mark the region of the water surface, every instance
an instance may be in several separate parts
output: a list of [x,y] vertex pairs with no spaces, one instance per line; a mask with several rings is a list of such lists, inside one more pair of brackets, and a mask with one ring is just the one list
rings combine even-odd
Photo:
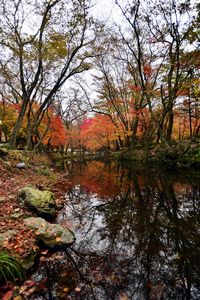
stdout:
[[131,299],[144,300],[149,299],[153,300],[166,299],[200,299],[200,172],[182,171],[176,172],[171,170],[167,172],[161,169],[145,168],[139,168],[135,166],[120,166],[114,163],[106,163],[94,161],[86,164],[72,164],[68,166],[68,177],[71,183],[66,188],[66,204],[58,216],[58,222],[71,228],[76,234],[76,243],[65,253],[57,254],[58,259],[43,268],[43,279],[45,271],[50,279],[48,291],[49,298],[46,293],[46,299],[94,299],[99,300],[115,299],[124,300]]

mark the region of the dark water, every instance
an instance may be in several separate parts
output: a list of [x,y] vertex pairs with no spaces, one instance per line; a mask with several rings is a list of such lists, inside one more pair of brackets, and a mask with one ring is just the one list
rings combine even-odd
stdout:
[[91,162],[84,165],[69,165],[69,185],[65,187],[66,191],[66,202],[65,206],[58,216],[58,222],[69,227],[75,231],[76,243],[65,252],[58,253],[43,264],[38,273],[34,275],[36,280],[44,282],[44,290],[35,299],[93,299],[100,300],[115,299],[119,300],[136,299],[142,300],[147,299],[155,300],[164,299],[200,299],[200,173],[192,171],[165,171],[151,168],[123,167],[113,163],[107,164],[100,162]]

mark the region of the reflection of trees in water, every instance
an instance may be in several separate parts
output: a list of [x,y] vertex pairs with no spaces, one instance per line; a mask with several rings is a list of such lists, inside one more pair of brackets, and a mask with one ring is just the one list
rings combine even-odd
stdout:
[[[73,217],[80,222],[80,226],[85,222],[89,222],[83,235],[84,239],[77,243],[70,254],[83,278],[87,278],[82,294],[85,299],[90,299],[87,293],[91,293],[91,283],[94,294],[91,299],[119,299],[120,292],[126,292],[129,299],[200,299],[200,284],[199,280],[200,268],[200,247],[199,228],[200,216],[199,187],[188,185],[183,185],[183,176],[180,180],[172,175],[151,171],[130,170],[114,165],[105,165],[98,163],[97,169],[94,162],[92,166],[87,166],[78,172],[78,177],[72,177],[75,183],[82,182],[82,186],[71,188],[68,195],[70,202],[69,206]],[[111,188],[108,189],[108,182]],[[97,247],[94,247],[95,242]]]

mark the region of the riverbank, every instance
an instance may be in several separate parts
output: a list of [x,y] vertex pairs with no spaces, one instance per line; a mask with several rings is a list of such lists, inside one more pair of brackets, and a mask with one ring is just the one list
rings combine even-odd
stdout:
[[92,152],[90,151],[81,153],[77,152],[72,153],[66,153],[62,155],[58,153],[53,153],[54,159],[60,167],[67,161],[83,161],[100,160],[105,161],[114,160],[120,163],[137,163],[147,165],[153,165],[164,166],[174,168],[198,168],[200,165],[200,140],[191,141],[189,140],[177,141],[179,142],[173,141],[164,143],[136,144],[133,149],[134,150],[122,149],[119,151],[112,151],[102,152],[104,151]]
[[133,151],[129,151],[125,150],[118,152],[113,152],[110,156],[114,159],[121,161],[125,161],[134,162],[151,165],[152,164],[161,165],[174,168],[198,168],[200,165],[200,141],[194,141],[196,142],[188,141],[184,141],[180,142],[173,142],[164,144],[160,144],[142,145],[137,145]]
[[[39,247],[38,242],[38,237],[43,237],[43,232],[39,231],[34,228],[25,225],[24,220],[33,217],[38,217],[37,212],[20,201],[19,194],[22,189],[27,186],[31,186],[37,191],[47,191],[53,198],[54,204],[57,212],[62,206],[65,199],[65,189],[61,189],[60,185],[67,187],[70,183],[64,174],[60,172],[52,158],[49,156],[27,151],[13,151],[5,149],[0,149],[0,235],[0,253],[4,252],[11,256],[21,265],[20,270],[23,277],[26,272],[30,272],[36,261],[45,255],[48,255],[48,251],[46,251],[46,247]],[[1,275],[2,282],[0,289],[1,300],[10,291],[10,298],[4,299],[14,299],[15,295],[22,299],[17,288],[19,282],[12,283],[8,281],[3,283],[4,280]],[[45,229],[48,225],[49,231],[52,231],[52,226],[45,222]],[[61,237],[55,237],[56,243],[61,243]],[[55,225],[55,230],[60,225]]]

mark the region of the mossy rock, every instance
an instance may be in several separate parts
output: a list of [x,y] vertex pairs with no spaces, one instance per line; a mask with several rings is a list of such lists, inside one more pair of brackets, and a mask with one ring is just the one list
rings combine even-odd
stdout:
[[35,251],[33,250],[25,257],[16,257],[17,260],[22,267],[25,271],[29,270],[34,266],[37,256],[38,258],[39,252],[40,251]]
[[34,230],[35,230],[35,234],[39,243],[41,243],[47,247],[50,248],[63,248],[68,246],[74,243],[75,239],[74,233],[70,230],[58,224],[51,224],[41,218],[29,217],[31,218],[27,218],[24,220],[24,224],[28,227]]
[[53,219],[55,216],[56,211],[55,208],[56,206],[53,198],[53,194],[49,191],[41,191],[38,189],[29,186],[22,188],[19,192],[18,198],[20,202],[21,202],[26,206],[29,208],[34,210],[38,215]]
[[15,212],[17,213],[13,213],[11,216],[11,220],[12,219],[16,220],[23,219],[27,218],[31,216],[30,213],[24,212]]

